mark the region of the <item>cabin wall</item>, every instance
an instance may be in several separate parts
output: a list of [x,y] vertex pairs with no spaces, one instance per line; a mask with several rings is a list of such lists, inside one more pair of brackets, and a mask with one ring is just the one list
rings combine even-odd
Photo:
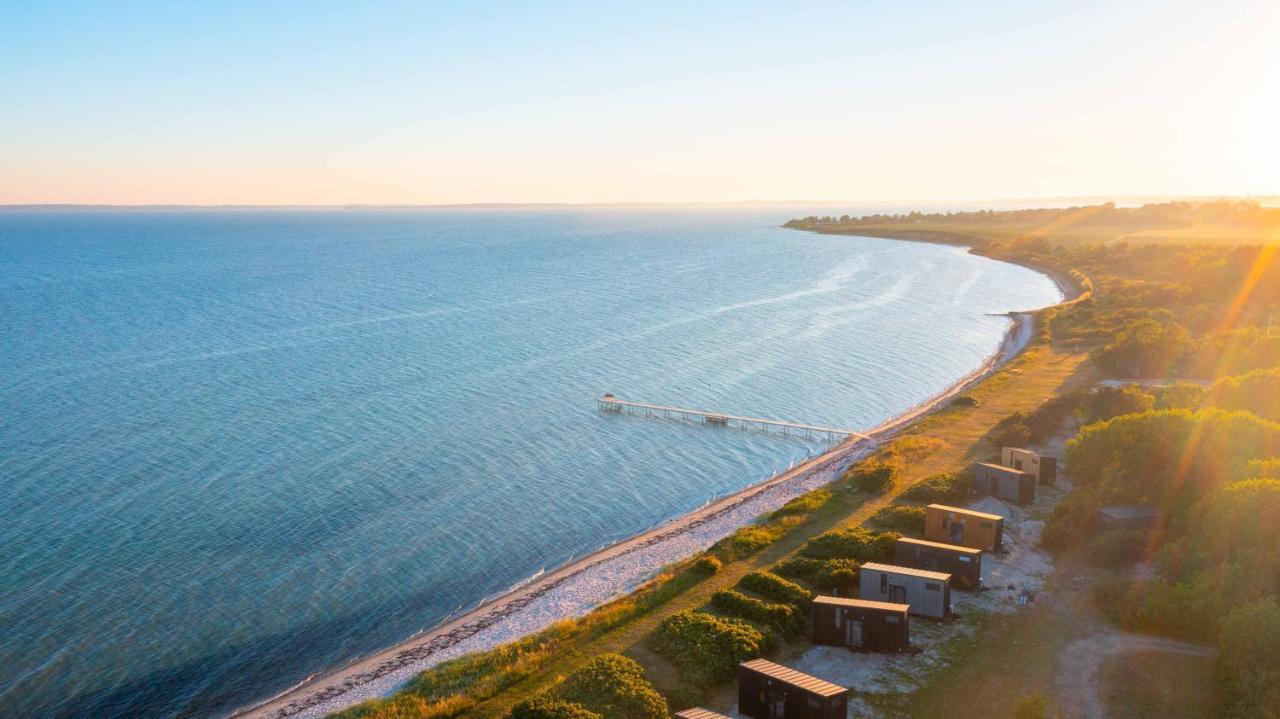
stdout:
[[[873,652],[890,652],[906,650],[909,646],[909,621],[898,612],[889,612],[877,609],[814,604],[812,613],[813,643],[830,646],[843,646]],[[861,621],[861,644],[856,646],[849,644],[848,623]]]
[[753,719],[772,719],[771,704],[781,699],[785,719],[844,719],[847,712],[847,696],[823,697],[781,681],[740,666],[738,674],[738,713]]
[[925,538],[931,541],[980,549],[988,551],[999,551],[1002,547],[1003,520],[989,520],[969,515],[959,514],[941,508],[926,508],[926,519]]
[[980,586],[982,573],[981,565],[982,555],[966,552],[899,541],[895,545],[894,564],[910,567],[953,574],[953,583],[960,589],[971,589]]

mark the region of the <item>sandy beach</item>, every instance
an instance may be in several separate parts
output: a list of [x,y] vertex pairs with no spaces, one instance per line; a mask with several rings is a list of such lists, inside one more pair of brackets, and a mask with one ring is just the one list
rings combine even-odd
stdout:
[[417,636],[328,674],[315,676],[266,702],[235,712],[232,716],[256,719],[321,717],[371,698],[387,695],[416,674],[449,659],[492,648],[536,632],[560,620],[582,616],[603,603],[630,592],[667,565],[703,550],[727,535],[798,496],[835,480],[846,468],[919,417],[935,409],[985,377],[1022,351],[1034,334],[1034,320],[1030,313],[1011,313],[1011,324],[999,349],[983,365],[931,399],[867,432],[871,439],[850,438],[803,463],[632,538],[610,545],[535,579]]

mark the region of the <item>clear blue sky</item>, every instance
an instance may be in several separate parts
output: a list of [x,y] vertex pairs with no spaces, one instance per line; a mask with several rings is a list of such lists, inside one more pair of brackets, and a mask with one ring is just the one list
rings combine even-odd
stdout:
[[8,3],[0,27],[0,202],[259,203],[546,201],[925,200],[1100,194],[1280,193],[1280,2],[1235,1],[1028,2],[656,3],[469,3],[450,6],[411,2],[357,3]]

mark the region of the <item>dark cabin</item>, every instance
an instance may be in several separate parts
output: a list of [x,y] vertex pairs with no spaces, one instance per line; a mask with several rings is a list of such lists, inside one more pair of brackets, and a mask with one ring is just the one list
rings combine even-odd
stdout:
[[674,713],[675,719],[732,719],[724,715],[699,707],[695,707]]
[[1001,462],[1003,466],[1026,472],[1035,476],[1040,485],[1051,485],[1055,483],[1057,475],[1057,460],[1055,456],[1041,454],[1024,448],[1004,447],[1001,454]]
[[1003,518],[998,515],[932,503],[926,507],[925,537],[933,541],[997,552],[1002,550],[1003,528]]
[[982,551],[973,548],[905,537],[899,537],[895,543],[894,565],[944,572],[952,575],[952,585],[958,589],[976,589],[981,586],[982,568]]
[[839,597],[817,596],[812,603],[813,644],[848,647],[855,650],[871,652],[900,652],[910,648],[909,605]]
[[1019,470],[988,463],[974,463],[973,470],[975,491],[1017,504],[1028,504],[1034,501],[1036,493],[1036,480],[1034,475]]
[[847,688],[762,659],[740,663],[738,671],[738,713],[753,719],[845,719],[847,712]]
[[1145,531],[1151,528],[1157,518],[1157,512],[1151,508],[1139,506],[1110,506],[1099,508],[1096,515],[1099,531],[1122,530],[1136,530]]

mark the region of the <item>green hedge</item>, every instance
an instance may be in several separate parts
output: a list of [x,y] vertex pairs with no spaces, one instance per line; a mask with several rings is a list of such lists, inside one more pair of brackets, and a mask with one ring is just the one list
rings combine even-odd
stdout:
[[910,534],[922,534],[925,527],[925,508],[903,505],[893,505],[879,510],[870,520],[875,524],[884,528]]
[[955,474],[936,474],[925,478],[905,491],[902,496],[907,499],[927,504],[934,503],[950,504],[954,505],[966,500],[970,492],[970,483],[971,477]]
[[852,487],[860,491],[881,494],[889,491],[895,483],[898,475],[898,470],[891,466],[884,465],[873,467],[857,467],[849,471],[846,475]]
[[778,602],[803,607],[807,607],[812,598],[812,593],[799,585],[785,579],[771,572],[762,570],[756,570],[745,575],[739,582],[739,586],[753,593]]
[[610,719],[669,719],[670,710],[665,700],[653,687],[646,677],[643,669],[636,661],[618,654],[604,654],[590,661],[548,692],[549,698],[579,705],[589,711]]
[[860,562],[888,561],[892,559],[895,542],[900,535],[894,532],[876,532],[860,527],[854,527],[831,530],[809,540],[799,551],[802,556],[814,559],[850,559]]
[[714,592],[710,605],[718,612],[770,627],[787,636],[798,636],[803,628],[802,620],[795,606],[789,604],[766,602],[746,595],[734,590],[728,589]]
[[656,633],[656,649],[676,665],[685,679],[695,684],[704,685],[732,679],[740,662],[758,657],[772,648],[773,643],[770,637],[746,621],[716,616],[699,611],[687,610],[672,615],[663,621]]
[[857,572],[860,564],[854,560],[844,559],[823,560],[800,557],[795,557],[776,564],[773,570],[781,575],[802,580],[809,583],[822,593],[828,592],[834,587],[833,574],[841,569]]
[[549,698],[545,696],[540,696],[516,705],[511,711],[511,719],[604,719],[603,715],[589,710],[579,704]]

